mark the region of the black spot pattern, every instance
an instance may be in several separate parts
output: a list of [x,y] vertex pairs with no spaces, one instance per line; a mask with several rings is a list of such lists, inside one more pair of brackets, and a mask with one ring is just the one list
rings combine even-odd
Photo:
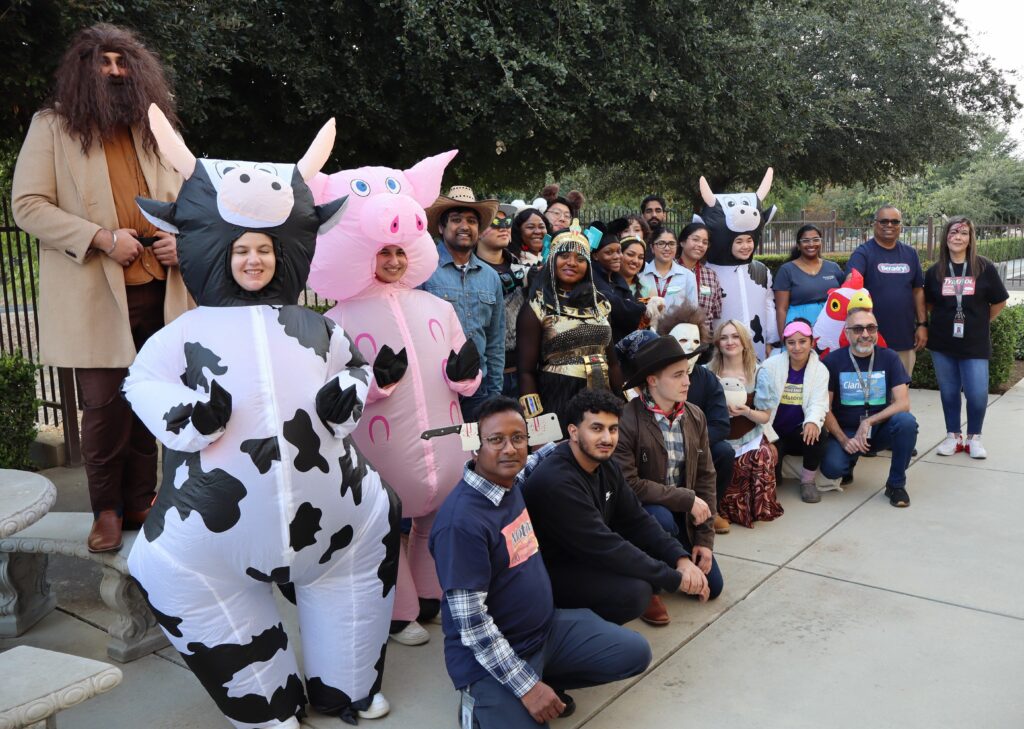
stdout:
[[185,372],[181,375],[181,379],[184,384],[192,389],[197,390],[200,386],[208,393],[210,386],[203,369],[209,370],[213,375],[222,375],[229,371],[227,367],[220,364],[221,357],[198,342],[186,342],[184,346],[184,352],[186,364]]
[[228,695],[229,691],[226,685],[237,672],[255,663],[269,661],[279,652],[288,649],[288,638],[282,623],[267,629],[244,644],[223,644],[210,647],[200,642],[189,642],[187,648],[191,653],[182,653],[182,657],[226,717],[238,723],[256,724],[274,721],[283,722],[304,709],[306,699],[300,677],[295,674],[289,675],[286,684],[275,689],[270,697],[257,694],[247,694],[241,697]]
[[368,471],[366,462],[355,446],[351,438],[347,436],[343,441],[344,452],[339,461],[342,479],[341,483],[340,494],[343,498],[351,489],[354,503],[357,507],[362,501],[362,483]]
[[382,686],[383,673],[386,656],[386,651],[389,641],[385,638],[382,645],[379,657],[374,666],[377,676],[371,688],[370,694],[368,698],[372,701],[372,696],[380,691]]
[[[187,453],[165,449],[162,485],[154,505],[143,526],[146,539],[151,542],[157,539],[164,530],[166,513],[174,508],[183,522],[194,510],[199,513],[207,529],[218,534],[226,531],[238,522],[240,515],[239,503],[248,493],[241,481],[219,468],[206,472],[202,470],[199,453]],[[183,464],[187,466],[188,476],[178,489],[174,486],[176,470]]]
[[163,417],[167,425],[167,431],[178,434],[190,423],[190,419],[193,411],[193,405],[183,403],[172,407]]
[[338,425],[347,422],[351,417],[357,420],[361,417],[363,405],[358,396],[355,384],[342,390],[338,378],[333,378],[318,391],[315,400],[316,411],[325,428],[331,429],[331,423]]
[[385,556],[378,568],[378,577],[382,582],[384,598],[394,587],[397,580],[398,562],[401,534],[401,503],[399,498],[390,486],[382,482],[382,486],[387,491],[389,502],[389,530],[382,539],[385,550]]
[[352,700],[345,692],[324,682],[320,677],[309,676],[306,681],[310,704],[318,711],[326,715],[338,717],[347,724],[357,725],[357,717],[356,710],[352,705]]
[[764,342],[763,330],[759,315],[755,315],[750,323],[750,327],[753,333],[753,342],[758,343]]
[[335,326],[334,322],[319,314],[303,306],[289,305],[278,308],[278,321],[283,327],[286,334],[298,341],[300,345],[311,350],[326,362],[330,349],[331,334]]
[[139,581],[132,576],[131,579],[138,588],[140,592],[156,619],[158,624],[168,633],[175,637],[181,638],[183,635],[179,627],[184,618],[170,616],[160,611],[154,607],[149,597],[148,593]]
[[319,560],[319,564],[325,564],[331,559],[335,552],[348,546],[352,541],[354,534],[353,526],[347,525],[331,536],[329,546]]
[[272,569],[270,574],[268,575],[252,567],[246,569],[246,575],[256,580],[261,582],[281,584],[289,583],[291,581],[290,572],[290,567],[285,566]]
[[269,471],[274,461],[280,461],[280,451],[277,438],[272,436],[267,438],[245,440],[240,445],[240,450],[249,455],[258,471],[263,475]]
[[283,434],[286,440],[295,447],[298,451],[293,460],[293,464],[297,470],[304,473],[316,468],[320,469],[324,473],[329,473],[329,464],[320,452],[320,439],[314,430],[310,416],[304,409],[298,409],[292,419],[283,424]]
[[315,543],[316,539],[316,533],[321,530],[320,521],[323,511],[312,506],[311,502],[304,502],[299,507],[289,527],[291,548],[297,552]]

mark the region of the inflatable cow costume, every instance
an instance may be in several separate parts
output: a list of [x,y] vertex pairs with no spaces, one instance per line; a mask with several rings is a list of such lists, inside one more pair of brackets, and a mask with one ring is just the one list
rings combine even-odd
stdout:
[[[316,200],[325,201],[348,194],[348,206],[343,220],[320,237],[309,278],[309,287],[338,304],[325,315],[340,324],[350,335],[363,356],[378,363],[380,353],[403,352],[409,368],[401,381],[378,397],[373,393],[353,437],[359,448],[401,499],[403,516],[413,518],[407,545],[400,552],[394,620],[400,625],[438,613],[441,590],[427,542],[437,509],[460,479],[466,456],[456,438],[422,439],[419,434],[433,427],[462,423],[458,397],[473,395],[481,380],[479,352],[466,338],[452,304],[417,288],[437,269],[438,251],[429,231],[424,207],[433,203],[439,194],[443,172],[457,151],[451,151],[425,159],[406,170],[370,166],[317,177],[309,182]],[[378,251],[390,247],[403,252],[408,266],[399,280],[387,283],[375,275]],[[415,645],[403,635],[427,635],[417,625],[407,632],[404,625],[398,639]]]
[[[297,727],[308,697],[315,709],[356,723],[356,711],[369,707],[380,687],[397,564],[399,506],[394,497],[360,455],[349,437],[375,387],[369,367],[340,326],[295,302],[304,287],[318,232],[337,222],[344,200],[316,206],[305,181],[317,173],[333,147],[334,121],[325,126],[299,164],[259,164],[194,158],[155,106],[150,108],[150,123],[162,153],[186,179],[175,204],[139,199],[140,207],[158,227],[176,233],[182,276],[198,305],[149,339],[131,368],[123,390],[138,416],[166,447],[162,488],[127,561],[164,631],[228,719],[237,727]],[[277,263],[271,280],[259,291],[249,291],[234,278],[228,265],[241,239],[254,233],[269,236]],[[292,647],[275,605],[272,584],[293,584],[303,642],[305,691]]]
[[[723,321],[734,319],[746,325],[754,343],[758,361],[763,360],[766,354],[765,345],[778,342],[778,336],[771,273],[763,263],[753,260],[765,227],[775,214],[776,207],[765,210],[762,205],[772,184],[773,170],[769,168],[756,192],[721,194],[714,194],[704,177],[700,178],[700,191],[705,204],[700,215],[695,215],[693,220],[707,225],[709,230],[708,267],[717,273],[723,293],[721,317],[713,323],[717,326]],[[740,234],[752,236],[754,245],[749,255],[739,259],[733,252],[733,243]]]

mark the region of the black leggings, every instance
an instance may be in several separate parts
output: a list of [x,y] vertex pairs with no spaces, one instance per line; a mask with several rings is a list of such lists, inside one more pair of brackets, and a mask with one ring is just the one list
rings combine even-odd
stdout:
[[825,442],[828,434],[823,430],[815,443],[808,445],[803,442],[802,429],[799,428],[789,433],[781,436],[774,444],[778,452],[778,461],[781,465],[783,457],[787,455],[803,455],[803,468],[810,471],[818,470],[824,451]]

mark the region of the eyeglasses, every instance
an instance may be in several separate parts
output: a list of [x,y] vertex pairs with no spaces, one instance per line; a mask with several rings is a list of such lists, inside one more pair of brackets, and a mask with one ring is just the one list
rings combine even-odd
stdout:
[[803,245],[810,244],[819,244],[823,241],[821,237],[813,237],[809,238],[801,238],[798,242]]
[[509,218],[494,218],[491,222],[490,227],[497,229],[507,229],[511,228],[512,224],[512,220]]
[[562,220],[567,220],[571,219],[571,212],[565,212],[552,210],[548,210],[546,214],[550,218],[556,218]]
[[853,326],[846,327],[846,330],[856,336],[859,336],[865,333],[872,335],[876,334],[878,331],[878,325],[855,325]]
[[901,219],[876,219],[875,223],[882,227],[891,226],[895,227],[901,225],[902,223]]
[[497,449],[501,449],[505,447],[510,440],[512,445],[517,448],[521,448],[527,445],[528,441],[528,435],[523,433],[518,433],[511,436],[499,435],[491,435],[483,438],[483,442],[492,448]]
[[658,248],[665,248],[674,247],[677,245],[676,241],[666,240],[660,240],[653,243],[653,247]]

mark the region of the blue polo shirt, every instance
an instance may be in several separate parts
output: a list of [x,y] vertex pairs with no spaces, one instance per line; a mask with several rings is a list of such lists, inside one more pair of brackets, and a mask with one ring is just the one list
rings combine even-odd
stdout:
[[871,238],[856,249],[851,255],[847,267],[848,272],[853,269],[860,271],[873,301],[873,306],[878,325],[888,347],[898,351],[913,349],[916,317],[913,298],[913,289],[924,287],[924,276],[916,249],[899,241],[892,250],[884,248]]

